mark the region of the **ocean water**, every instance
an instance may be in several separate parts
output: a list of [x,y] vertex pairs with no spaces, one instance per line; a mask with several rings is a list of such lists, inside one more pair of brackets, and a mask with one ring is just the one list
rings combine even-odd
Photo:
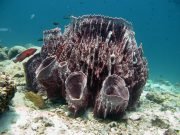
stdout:
[[170,81],[175,83],[180,81],[180,12],[180,1],[178,0],[109,0],[37,0],[28,0],[30,1],[22,0],[0,0],[0,44],[6,46],[11,47],[15,45],[24,45],[30,43],[41,46],[43,42],[38,42],[37,40],[42,37],[42,30],[54,28],[53,22],[58,22],[62,29],[70,22],[69,15],[78,16],[86,14],[100,14],[115,17],[122,17],[133,23],[134,30],[136,34],[136,39],[138,44],[143,43],[144,54],[147,59],[149,64],[150,78],[155,79],[166,79]]

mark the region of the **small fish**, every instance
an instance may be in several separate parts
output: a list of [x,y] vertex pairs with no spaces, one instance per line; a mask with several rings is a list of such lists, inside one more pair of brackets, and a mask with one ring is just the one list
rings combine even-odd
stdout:
[[69,16],[67,15],[68,16],[63,16],[63,19],[70,19],[70,14]]
[[0,32],[8,32],[10,30],[7,28],[0,28]]
[[53,22],[53,26],[54,25],[56,26],[60,24],[57,22]]
[[37,41],[42,42],[43,40],[43,38],[39,38],[38,40],[37,38]]
[[175,84],[176,87],[180,87],[180,82],[178,83]]
[[11,60],[15,63],[20,62],[24,60],[26,58],[34,54],[37,50],[36,48],[30,48],[26,50],[19,54],[14,58]]
[[85,3],[82,1],[79,2],[81,5]]
[[35,14],[31,14],[30,19],[31,20],[35,18]]

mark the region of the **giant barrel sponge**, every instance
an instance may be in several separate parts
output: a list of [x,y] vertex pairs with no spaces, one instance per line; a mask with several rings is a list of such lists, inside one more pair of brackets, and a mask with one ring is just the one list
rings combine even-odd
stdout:
[[85,111],[89,106],[94,107],[94,116],[105,118],[112,115],[119,116],[128,108],[133,108],[137,106],[144,85],[145,85],[148,75],[147,60],[143,57],[142,44],[138,48],[134,35],[135,34],[130,23],[121,18],[114,18],[97,15],[85,15],[87,16],[76,17],[72,17],[72,22],[65,29],[63,34],[59,28],[44,31],[43,39],[44,43],[40,53],[35,55],[24,64],[26,75],[27,85],[28,87],[37,91],[41,89],[45,90],[49,99],[54,100],[60,98],[66,99],[70,111],[75,115]]

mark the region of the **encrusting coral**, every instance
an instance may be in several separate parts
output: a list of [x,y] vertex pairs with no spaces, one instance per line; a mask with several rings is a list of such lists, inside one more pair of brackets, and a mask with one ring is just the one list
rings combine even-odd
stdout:
[[8,108],[8,104],[9,105],[11,100],[14,96],[16,91],[16,86],[14,82],[9,76],[4,73],[0,72],[0,113],[4,112]]
[[142,87],[145,85],[148,75],[147,62],[143,55],[142,46],[141,44],[138,48],[134,35],[131,24],[122,18],[114,18],[97,15],[86,15],[88,16],[76,17],[72,17],[72,23],[68,25],[63,34],[61,32],[59,28],[44,31],[44,44],[40,53],[35,55],[28,61],[24,63],[24,67],[26,75],[27,86],[35,91],[42,90],[47,91],[48,98],[52,100],[60,98],[66,99],[70,110],[75,115],[82,111],[83,112],[89,106],[94,106],[94,116],[106,118],[111,115],[116,115],[118,116],[128,108],[134,108],[138,103],[142,91]]

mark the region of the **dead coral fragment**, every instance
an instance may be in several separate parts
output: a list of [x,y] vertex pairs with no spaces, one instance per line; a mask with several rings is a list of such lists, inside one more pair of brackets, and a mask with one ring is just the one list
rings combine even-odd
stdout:
[[163,129],[165,128],[169,128],[169,126],[170,126],[168,121],[166,120],[160,119],[160,118],[156,116],[154,120],[151,120],[153,126],[155,126],[159,127]]
[[166,99],[167,98],[163,95],[161,95],[156,92],[149,92],[148,94],[147,92],[146,98],[149,100],[159,104],[163,103]]

